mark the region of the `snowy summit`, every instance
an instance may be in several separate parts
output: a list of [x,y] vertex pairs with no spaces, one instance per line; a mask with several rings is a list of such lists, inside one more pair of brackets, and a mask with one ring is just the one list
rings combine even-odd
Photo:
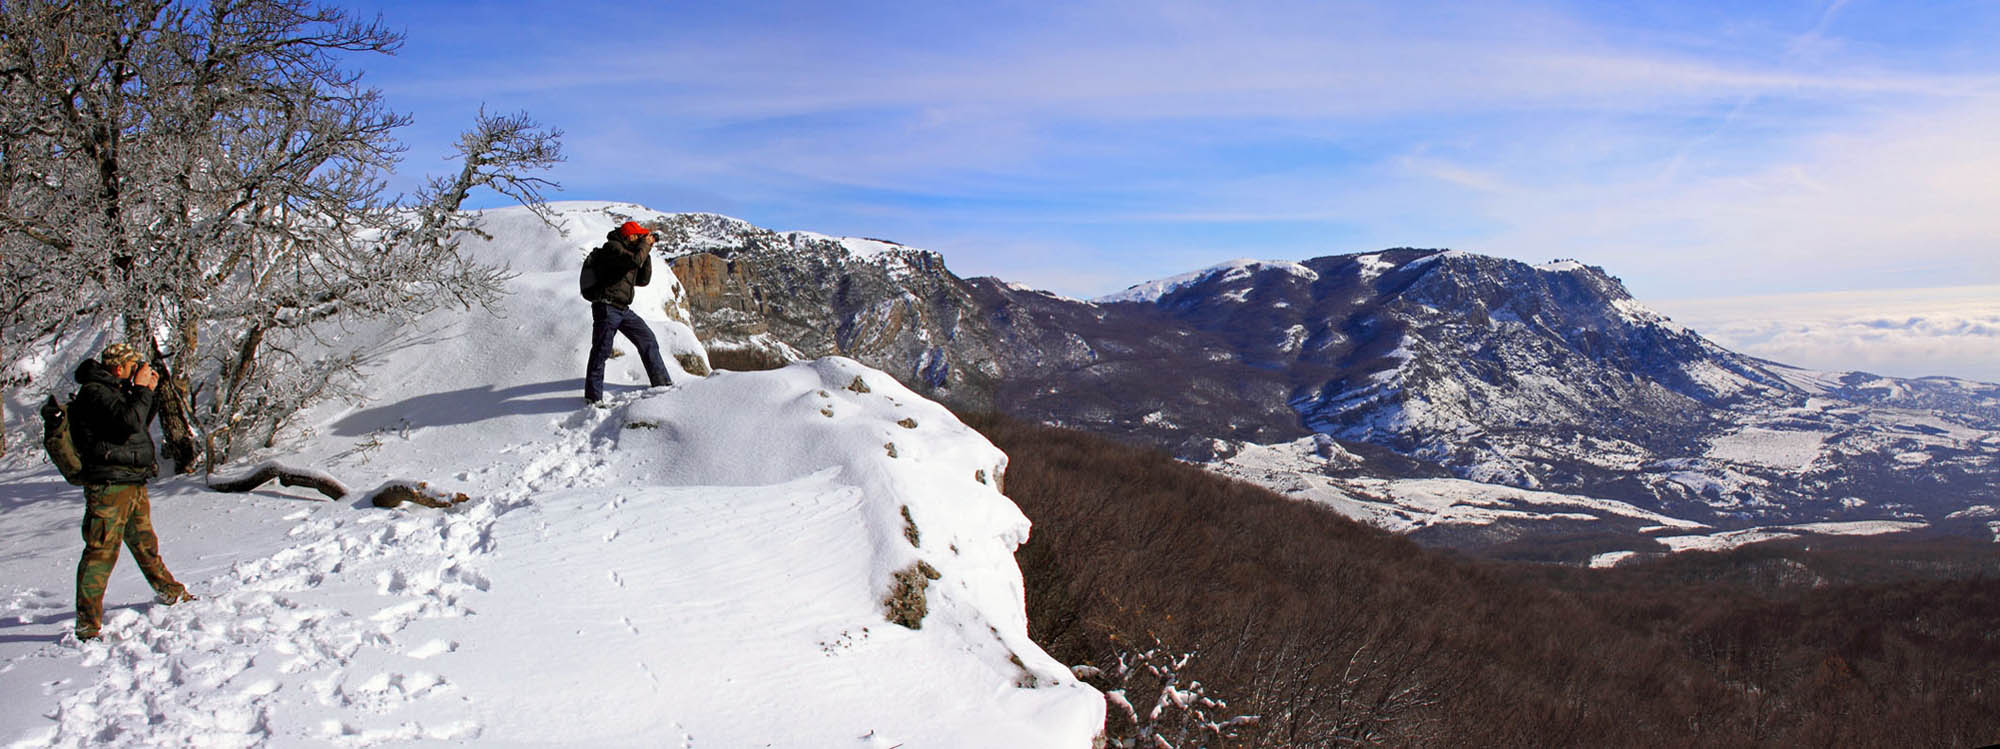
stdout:
[[1268,261],[1243,258],[1228,261],[1200,270],[1134,285],[1122,291],[1091,300],[1100,304],[1127,302],[1155,303],[1168,294],[1218,276],[1224,281],[1242,278],[1264,269],[1276,269],[1309,281],[1317,280],[1319,274],[1302,264],[1288,261]]
[[860,363],[833,357],[766,372],[689,373],[701,345],[672,312],[679,284],[659,270],[634,305],[660,335],[676,384],[647,390],[635,355],[612,359],[606,409],[586,406],[579,395],[590,313],[575,291],[576,262],[618,222],[665,216],[624,203],[560,203],[561,234],[519,210],[487,211],[469,250],[518,272],[500,314],[445,312],[393,329],[348,333],[387,343],[363,405],[333,404],[307,413],[269,450],[253,457],[321,471],[355,488],[408,480],[472,498],[450,509],[378,507],[271,485],[251,494],[214,493],[196,478],[155,482],[152,514],[165,560],[201,600],[158,607],[129,559],[112,575],[102,640],[68,641],[81,495],[27,449],[8,455],[0,488],[0,737],[17,746],[479,743],[701,747],[1088,747],[1104,722],[1104,699],[1028,639],[1015,547],[1028,537],[1030,523],[1001,492],[1007,457],[943,408]]

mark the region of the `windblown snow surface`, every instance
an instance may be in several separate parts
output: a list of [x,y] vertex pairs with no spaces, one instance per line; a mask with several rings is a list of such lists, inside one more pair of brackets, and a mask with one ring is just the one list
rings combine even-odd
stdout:
[[[322,470],[359,490],[341,502],[274,485],[250,494],[219,494],[188,478],[155,483],[152,513],[167,564],[202,600],[159,607],[127,555],[111,579],[103,640],[69,642],[81,494],[20,449],[0,473],[0,742],[15,746],[492,744],[693,747],[1086,747],[1103,723],[1104,699],[1028,640],[1015,547],[1027,538],[1030,523],[998,489],[1006,456],[939,406],[851,359],[823,359],[769,372],[692,376],[676,367],[674,386],[649,389],[631,351],[611,362],[609,409],[584,406],[579,391],[590,315],[573,290],[574,262],[620,220],[655,215],[629,204],[558,204],[569,233],[563,238],[518,211],[493,212],[475,252],[520,271],[501,311],[437,315],[410,327],[352,334],[401,341],[372,375],[369,404],[314,410],[273,450],[254,457]],[[358,500],[376,484],[414,479],[473,498],[453,509],[377,509]],[[920,630],[889,623],[883,611],[896,574],[922,560],[935,569]],[[678,289],[659,273],[636,304],[671,350],[700,355],[693,333],[661,312]]]

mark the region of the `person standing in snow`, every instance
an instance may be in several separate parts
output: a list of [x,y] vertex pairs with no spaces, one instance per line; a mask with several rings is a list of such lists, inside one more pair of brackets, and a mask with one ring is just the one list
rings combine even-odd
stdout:
[[660,352],[657,340],[649,325],[628,307],[634,300],[635,287],[649,285],[652,277],[651,253],[656,237],[651,231],[634,221],[627,221],[607,235],[606,243],[591,253],[585,262],[597,281],[596,287],[584,293],[591,303],[593,331],[584,384],[584,399],[593,405],[602,401],[605,368],[611,352],[615,334],[621,333],[638,348],[652,387],[672,384]]
[[103,615],[102,601],[109,576],[118,559],[120,542],[129,547],[135,560],[162,605],[174,605],[194,598],[169,572],[159,554],[157,537],[152,527],[146,482],[158,472],[149,426],[156,412],[158,376],[132,346],[120,343],[106,347],[96,360],[84,360],[74,375],[82,387],[68,409],[73,441],[82,460],[86,511],[81,529],[85,547],[77,569],[75,638],[86,641],[98,637]]

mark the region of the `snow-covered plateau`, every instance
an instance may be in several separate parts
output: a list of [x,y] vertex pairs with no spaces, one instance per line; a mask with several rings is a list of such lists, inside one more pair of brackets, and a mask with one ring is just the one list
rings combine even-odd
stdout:
[[[1210,471],[1258,485],[1298,500],[1323,505],[1347,517],[1396,533],[1442,532],[1475,533],[1509,523],[1541,524],[1562,523],[1579,530],[1624,531],[1632,543],[1663,548],[1669,553],[1694,550],[1723,551],[1760,542],[1823,535],[1863,536],[1904,532],[1926,527],[1924,522],[1888,520],[1806,523],[1720,530],[1706,524],[1649,511],[1622,501],[1449,478],[1390,479],[1349,475],[1360,459],[1323,436],[1274,445],[1232,445],[1229,456],[1203,465]],[[1594,567],[1609,567],[1646,554],[1635,549],[1596,553],[1588,563]],[[1783,455],[1797,440],[1788,436],[1759,447]],[[1965,517],[1984,517],[1977,508],[1966,511]],[[1996,540],[2000,540],[2000,523],[1995,524]]]
[[[590,314],[574,290],[575,263],[619,221],[655,216],[633,205],[561,203],[567,239],[552,246],[512,211],[467,248],[518,273],[501,310],[441,313],[396,330],[352,331],[346,335],[399,343],[380,358],[363,404],[330,404],[304,414],[273,448],[224,474],[267,459],[324,472],[357,489],[405,479],[472,498],[450,509],[375,506],[272,485],[248,494],[220,494],[187,477],[154,483],[152,513],[167,565],[201,600],[159,607],[128,557],[110,580],[104,638],[83,644],[68,639],[82,500],[33,451],[15,450],[0,467],[0,736],[10,746],[487,744],[706,747],[1088,747],[1104,723],[1104,699],[1028,639],[1015,547],[1028,537],[1030,523],[1000,491],[1007,457],[953,415],[879,371],[836,357],[766,371],[693,375],[680,365],[706,356],[673,305],[681,292],[672,273],[659,273],[634,305],[662,337],[676,384],[650,390],[631,350],[610,364],[608,408],[587,407],[579,396]],[[917,629],[890,622],[889,599],[910,589],[926,605]]]

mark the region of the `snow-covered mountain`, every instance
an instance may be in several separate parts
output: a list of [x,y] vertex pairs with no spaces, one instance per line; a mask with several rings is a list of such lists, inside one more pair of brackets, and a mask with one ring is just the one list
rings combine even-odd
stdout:
[[[202,600],[169,608],[157,606],[129,562],[113,576],[103,641],[67,644],[81,496],[28,451],[14,451],[0,476],[0,737],[21,746],[491,743],[526,745],[1087,747],[1103,725],[1104,699],[1027,639],[1021,578],[1011,554],[1031,527],[1001,490],[1007,458],[944,408],[851,358],[819,358],[770,371],[710,373],[675,276],[661,272],[635,303],[671,349],[675,385],[647,390],[634,355],[612,360],[608,409],[588,408],[579,395],[590,315],[574,290],[576,262],[621,220],[672,221],[673,217],[622,204],[560,203],[563,235],[516,211],[494,211],[468,248],[519,273],[498,313],[444,313],[392,329],[345,331],[344,338],[387,344],[363,404],[330,404],[302,415],[261,458],[319,470],[361,490],[338,502],[274,485],[251,494],[220,494],[189,478],[156,483],[152,506],[165,560]],[[472,498],[446,511],[410,505],[384,510],[358,500],[369,486],[412,480]]]
[[1374,445],[1446,467],[1461,479],[1616,499],[1683,518],[1723,524],[1879,519],[1942,519],[1971,505],[1993,504],[2000,458],[2000,386],[1941,378],[1898,380],[1855,373],[1814,373],[1729,352],[1642,306],[1603,270],[1569,261],[1540,266],[1458,252],[1404,250],[1306,260],[1311,276],[1286,268],[1214,273],[1137,305],[1230,341],[1240,376],[1284,383],[1289,410],[1312,432]]
[[784,356],[845,355],[895,375],[926,395],[961,408],[990,409],[1163,446],[1188,460],[1219,461],[1250,445],[1279,446],[1322,433],[1363,462],[1349,473],[1386,478],[1446,477],[1613,502],[1719,528],[1836,521],[1903,520],[1953,524],[1967,509],[2000,504],[2000,386],[1945,378],[1901,379],[1807,371],[1730,352],[1643,306],[1604,270],[1568,260],[1538,266],[1463,252],[1404,249],[1287,262],[1239,260],[1135,287],[1089,303],[989,279],[958,279],[936,254],[885,242],[766,231],[733,219],[695,214],[664,218],[677,268],[689,282],[690,321],[708,338]]

